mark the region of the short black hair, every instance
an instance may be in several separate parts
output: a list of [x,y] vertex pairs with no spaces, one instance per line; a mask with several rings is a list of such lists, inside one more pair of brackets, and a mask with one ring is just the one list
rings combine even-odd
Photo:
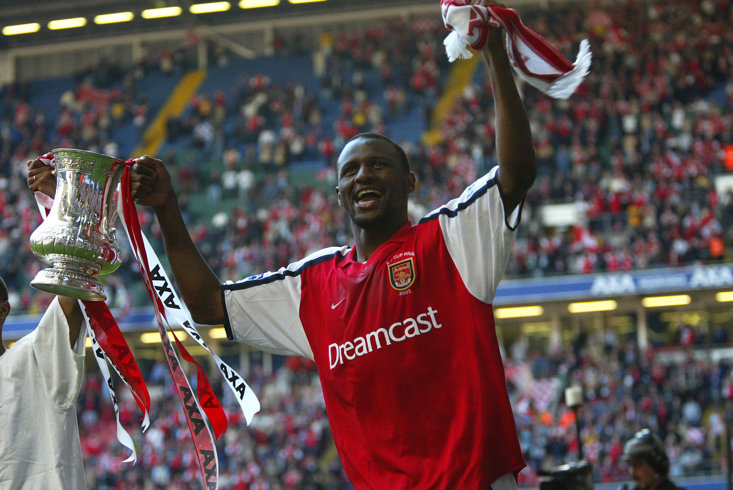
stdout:
[[404,170],[408,174],[411,170],[408,158],[403,148],[388,137],[380,133],[374,132],[364,132],[356,135],[349,139],[344,145],[344,147],[351,142],[361,138],[372,139],[378,139],[388,143],[397,151]]
[[0,277],[0,302],[3,302],[8,300],[9,299],[9,295],[7,287],[2,277]]

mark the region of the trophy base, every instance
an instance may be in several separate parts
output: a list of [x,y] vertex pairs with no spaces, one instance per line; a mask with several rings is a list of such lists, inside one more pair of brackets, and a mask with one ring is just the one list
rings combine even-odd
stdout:
[[62,296],[88,301],[104,301],[107,299],[102,284],[95,278],[81,274],[77,274],[67,270],[61,271],[54,268],[40,270],[31,282],[31,286],[39,290]]

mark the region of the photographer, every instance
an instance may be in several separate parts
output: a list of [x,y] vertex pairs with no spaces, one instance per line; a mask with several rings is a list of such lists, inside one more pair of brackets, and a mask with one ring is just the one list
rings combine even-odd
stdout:
[[669,479],[670,460],[667,455],[661,439],[647,428],[637,431],[633,438],[626,442],[622,456],[623,460],[629,463],[634,486],[630,487],[627,483],[621,486],[621,490],[680,490],[682,489]]

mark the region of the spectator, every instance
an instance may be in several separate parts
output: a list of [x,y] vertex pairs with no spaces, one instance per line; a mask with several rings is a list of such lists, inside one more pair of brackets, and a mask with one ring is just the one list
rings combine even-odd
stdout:
[[680,488],[669,479],[670,460],[666,453],[664,445],[658,437],[648,429],[642,429],[636,433],[634,437],[625,444],[622,458],[631,466],[631,475],[635,485],[634,489],[642,490],[675,490]]

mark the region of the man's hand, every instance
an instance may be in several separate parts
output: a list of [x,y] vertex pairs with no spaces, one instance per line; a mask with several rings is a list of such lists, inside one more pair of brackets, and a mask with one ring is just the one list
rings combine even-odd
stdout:
[[[491,23],[489,23],[489,35],[485,49],[499,48],[503,49],[504,46],[503,41],[503,29],[496,27]],[[472,0],[469,2],[473,5],[478,5],[490,7],[499,7],[506,8],[506,6],[502,3],[495,2],[490,0]]]
[[175,197],[174,192],[172,188],[170,176],[164,165],[160,160],[147,156],[143,156],[135,159],[135,163],[132,168],[131,177],[131,195],[135,203],[156,208],[163,206],[167,200]]
[[31,192],[39,191],[53,199],[55,195],[56,185],[56,176],[55,169],[50,166],[45,164],[38,159],[28,161],[28,164],[27,184]]

